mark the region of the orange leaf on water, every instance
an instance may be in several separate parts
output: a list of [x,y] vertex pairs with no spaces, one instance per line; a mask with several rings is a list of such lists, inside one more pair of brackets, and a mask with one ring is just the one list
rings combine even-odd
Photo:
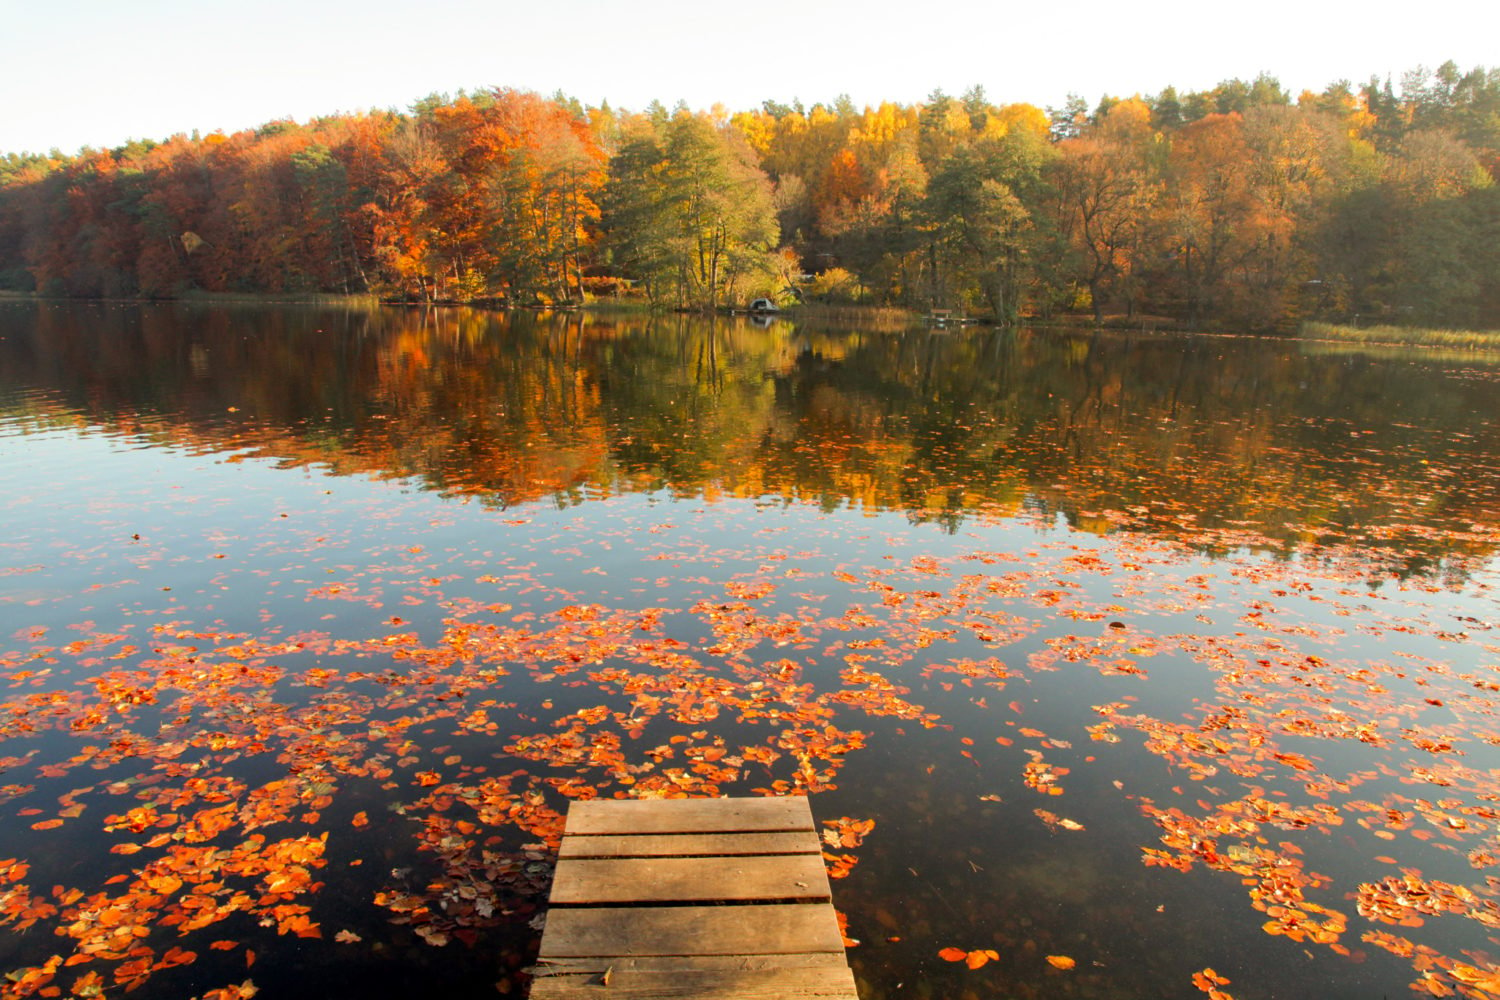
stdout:
[[951,947],[946,947],[939,951],[938,956],[946,961],[953,962],[964,961],[967,957],[967,952],[962,949]]
[[1210,993],[1220,992],[1215,987],[1229,984],[1230,980],[1217,974],[1213,968],[1207,967],[1202,970],[1193,974],[1193,983],[1200,991]]
[[180,965],[190,964],[195,961],[197,957],[196,953],[174,946],[161,959],[154,968],[159,969],[171,968]]
[[1064,956],[1049,955],[1046,960],[1054,967],[1063,970],[1069,970],[1075,967],[1076,963],[1074,959]]

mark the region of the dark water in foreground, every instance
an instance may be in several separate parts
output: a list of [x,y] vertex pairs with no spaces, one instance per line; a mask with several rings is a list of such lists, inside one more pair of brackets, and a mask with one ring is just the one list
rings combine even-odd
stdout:
[[[1245,338],[806,329],[789,323],[503,318],[464,313],[0,304],[0,996],[289,997],[522,996],[562,816],[569,797],[807,792],[826,836],[862,997],[1238,997],[1500,996],[1500,737],[1493,713],[1500,700],[1500,367],[1461,357],[1368,355]],[[938,956],[948,948],[999,953],[977,969]]]

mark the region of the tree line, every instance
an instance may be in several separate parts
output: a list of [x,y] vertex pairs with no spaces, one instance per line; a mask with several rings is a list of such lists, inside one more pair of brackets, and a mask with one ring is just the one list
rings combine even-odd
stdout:
[[1207,91],[1102,99],[1093,107],[1073,96],[1060,109],[991,102],[980,87],[911,104],[776,104],[742,112],[652,106],[636,113],[501,88],[426,98],[410,108],[271,123],[235,134],[185,135],[68,155],[7,154],[0,162],[0,289],[55,296],[171,298],[190,291],[364,293],[417,301],[498,301],[514,305],[553,304],[622,295],[673,307],[710,308],[758,296],[955,310],[1007,322],[1072,314],[1269,330],[1310,318],[1500,329],[1500,70],[1447,65],[1357,86],[1342,82],[1292,98],[1273,77],[1226,81]]

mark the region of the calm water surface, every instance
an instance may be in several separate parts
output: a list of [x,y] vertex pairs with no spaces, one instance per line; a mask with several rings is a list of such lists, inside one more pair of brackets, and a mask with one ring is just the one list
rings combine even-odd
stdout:
[[[537,945],[561,815],[571,797],[808,793],[823,828],[862,997],[1237,997],[1500,996],[1500,607],[1500,367],[1476,357],[1361,353],[1250,338],[816,328],[785,322],[506,317],[454,312],[0,303],[0,974],[0,996],[303,997],[520,996]],[[976,969],[938,955],[950,948],[999,953]]]

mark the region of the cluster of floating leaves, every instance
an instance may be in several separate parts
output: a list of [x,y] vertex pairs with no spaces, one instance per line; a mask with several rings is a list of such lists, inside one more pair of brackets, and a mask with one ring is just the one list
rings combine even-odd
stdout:
[[[1488,936],[1500,927],[1500,772],[1488,766],[1500,686],[1491,621],[1441,619],[1441,589],[1415,581],[1372,592],[1362,571],[1336,562],[1276,562],[1245,554],[1206,564],[1181,545],[1125,535],[1106,542],[1063,533],[1025,548],[828,566],[817,552],[674,549],[667,522],[654,560],[702,592],[676,608],[555,588],[516,564],[461,575],[406,539],[384,569],[303,586],[313,606],[393,613],[367,635],[233,631],[166,614],[149,624],[79,622],[63,637],[47,626],[20,626],[0,655],[0,802],[36,836],[8,833],[0,870],[0,927],[28,935],[25,961],[0,980],[0,997],[100,996],[192,964],[206,951],[243,951],[248,976],[257,956],[241,942],[247,928],[354,947],[362,936],[319,909],[330,863],[379,866],[391,841],[412,844],[422,864],[391,869],[368,902],[427,946],[473,945],[502,923],[539,925],[568,799],[822,793],[835,789],[844,761],[867,745],[874,718],[938,730],[953,699],[989,712],[990,727],[953,736],[956,756],[1006,761],[1033,799],[1014,815],[1070,837],[1094,834],[1060,809],[1073,776],[1143,749],[1163,761],[1180,783],[1165,802],[1115,783],[1120,802],[1151,822],[1157,835],[1139,846],[1144,865],[1185,871],[1200,866],[1238,883],[1270,935],[1360,960],[1363,944],[1411,961],[1414,989],[1437,996],[1500,997],[1496,960],[1476,946],[1453,951],[1422,932],[1434,921],[1467,921]],[[1078,675],[1112,693],[1059,729],[1018,725],[1016,692],[1056,674]],[[96,884],[67,884],[46,846],[78,829],[108,848],[114,868]],[[1332,834],[1355,831],[1389,873],[1350,884],[1318,871],[1307,854],[1329,855]],[[875,822],[843,816],[823,823],[830,876],[848,877]],[[939,957],[977,971],[1007,955],[932,942]],[[1196,988],[1221,999],[1228,980],[1208,968],[1190,975]],[[201,994],[226,1000],[255,993],[249,978]],[[1342,634],[1309,625],[1309,607],[1350,624]],[[1402,850],[1442,870],[1442,878],[1388,855]],[[1202,690],[1190,703],[1173,699],[1180,682]],[[1468,883],[1451,874],[1454,857],[1477,874]],[[1056,971],[1074,971],[1073,957],[1049,955]],[[505,530],[529,532],[526,518],[509,518]]]

